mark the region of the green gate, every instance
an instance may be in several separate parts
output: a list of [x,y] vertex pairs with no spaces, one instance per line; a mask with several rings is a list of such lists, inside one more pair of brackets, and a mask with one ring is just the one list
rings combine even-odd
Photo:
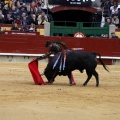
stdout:
[[108,34],[109,36],[109,26],[107,23],[105,27],[98,27],[96,26],[100,26],[101,23],[93,22],[95,23],[89,22],[74,22],[58,21],[51,21],[50,26],[50,36],[57,36],[55,35],[63,36],[67,35],[74,36],[74,34],[78,32],[82,32],[82,33],[86,35],[84,36],[96,36],[94,37],[99,36],[101,36],[103,34]]

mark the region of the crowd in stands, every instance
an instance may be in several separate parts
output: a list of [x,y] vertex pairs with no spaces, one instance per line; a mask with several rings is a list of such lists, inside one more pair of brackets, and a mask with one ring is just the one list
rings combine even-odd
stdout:
[[[12,25],[11,30],[29,31],[33,31],[36,32],[37,30],[36,26],[43,26],[46,22],[50,22],[51,18],[52,19],[49,15],[49,10],[48,6],[45,5],[44,0],[0,0],[0,24],[10,24]],[[115,28],[120,28],[120,5],[118,4],[118,0],[101,0],[101,7],[103,11],[103,16],[105,19],[105,23],[104,25],[105,27],[107,22],[109,25],[113,24],[117,27]],[[99,22],[99,24],[101,20],[97,16],[97,22]],[[98,11],[98,16],[100,16],[101,15],[101,11]],[[106,39],[108,36],[109,35],[105,35]],[[95,14],[93,18],[95,17],[96,16]],[[20,26],[21,26],[21,28],[17,27]]]
[[[106,21],[109,25],[113,24],[117,27],[115,28],[120,28],[120,5],[118,3],[120,2],[117,0],[101,0],[102,3],[101,6],[103,10],[103,16],[105,19],[105,23]],[[107,24],[103,25],[106,26],[106,25]]]
[[[22,26],[21,30],[26,31],[24,30],[36,31],[36,30],[35,26],[38,25],[43,25],[46,23],[44,22],[49,22],[50,20],[48,16],[48,7],[45,5],[44,0],[0,0],[0,24],[11,24],[13,25],[11,29],[12,30],[16,30],[18,29],[18,25],[21,25]],[[28,28],[26,28],[26,26],[31,26]]]

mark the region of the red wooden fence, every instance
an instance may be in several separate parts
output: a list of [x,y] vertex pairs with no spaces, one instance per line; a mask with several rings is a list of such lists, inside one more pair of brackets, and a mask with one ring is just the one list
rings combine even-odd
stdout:
[[59,40],[63,41],[68,45],[69,49],[74,48],[84,48],[84,51],[89,51],[98,52],[103,56],[120,57],[120,39],[115,39],[97,38],[81,38],[63,37],[47,37],[36,35],[38,36],[24,35],[0,35],[0,52],[3,53],[19,53],[36,54],[42,54],[48,51],[48,49],[44,47],[46,40],[52,40],[50,41]]

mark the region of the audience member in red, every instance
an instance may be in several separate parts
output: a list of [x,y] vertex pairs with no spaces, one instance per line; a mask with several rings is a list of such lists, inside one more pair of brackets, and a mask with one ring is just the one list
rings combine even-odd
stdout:
[[33,1],[32,2],[30,5],[30,9],[33,9],[34,12],[38,11],[37,10],[37,2]]
[[18,25],[22,25],[22,21],[20,20],[20,16],[17,16],[16,20],[14,20],[14,23],[17,23]]

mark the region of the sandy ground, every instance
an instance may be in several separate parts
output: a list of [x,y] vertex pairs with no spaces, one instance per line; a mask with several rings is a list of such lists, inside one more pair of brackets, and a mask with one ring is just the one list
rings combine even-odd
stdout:
[[[99,74],[100,80],[100,86],[97,88],[95,85],[95,80],[94,76],[85,88],[82,85],[86,78],[86,73],[79,73],[79,71],[75,71],[73,72],[76,82],[76,86],[69,86],[68,78],[64,76],[60,77],[58,76],[55,81],[53,85],[35,85],[33,81],[32,77],[27,65],[29,63],[9,63],[3,62],[5,63],[0,63],[0,120],[94,120],[120,120],[120,66],[109,66],[110,73],[104,70],[102,66],[98,65],[97,70]],[[39,62],[39,71],[43,71],[46,65],[46,62]],[[44,82],[47,79],[43,76]]]

